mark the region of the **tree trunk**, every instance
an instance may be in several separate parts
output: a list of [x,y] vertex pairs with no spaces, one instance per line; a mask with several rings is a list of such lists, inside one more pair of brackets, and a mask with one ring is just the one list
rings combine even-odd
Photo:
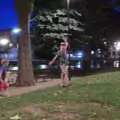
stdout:
[[19,26],[21,29],[22,30],[20,35],[18,39],[19,49],[19,55],[18,53],[19,59],[19,67],[18,76],[16,84],[16,86],[29,86],[34,84],[34,80],[33,69],[32,65],[31,52],[31,47],[30,36],[29,21],[28,12],[22,12],[20,13],[19,14]]

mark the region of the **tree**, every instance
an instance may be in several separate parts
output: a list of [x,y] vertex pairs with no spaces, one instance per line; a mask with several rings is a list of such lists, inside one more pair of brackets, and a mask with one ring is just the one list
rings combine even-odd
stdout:
[[26,86],[33,85],[34,83],[34,82],[33,70],[32,65],[31,57],[30,38],[29,19],[30,21],[29,16],[29,15],[31,11],[33,0],[23,0],[25,1],[21,0],[22,1],[18,0],[14,0],[15,2],[15,7],[18,12],[19,18],[19,26],[21,29],[22,30],[18,40],[19,46],[19,67],[18,76],[16,84],[16,86]]
[[[39,9],[38,12],[38,14],[32,18],[31,19],[32,29],[38,32],[37,33],[37,34],[35,33],[41,44],[41,45],[44,44],[49,43],[54,52],[57,48],[57,46],[62,39],[63,39],[64,35],[68,35],[68,25],[67,10],[65,9],[50,10],[48,9]],[[70,30],[69,32],[73,37],[78,36],[78,38],[79,38],[81,34],[84,30],[84,24],[81,20],[82,16],[80,12],[76,11],[77,10],[70,9],[69,14],[70,19],[69,26]],[[32,41],[35,42],[36,42],[36,40]]]

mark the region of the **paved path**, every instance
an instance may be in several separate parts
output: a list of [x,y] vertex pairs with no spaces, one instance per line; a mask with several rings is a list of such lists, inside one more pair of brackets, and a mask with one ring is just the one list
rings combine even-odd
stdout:
[[9,97],[22,94],[27,93],[33,91],[40,90],[38,89],[43,89],[54,86],[58,85],[60,82],[60,80],[58,79],[54,79],[56,80],[49,80],[45,82],[39,82],[34,85],[35,86],[23,87],[10,87],[5,91],[3,93],[4,96]]

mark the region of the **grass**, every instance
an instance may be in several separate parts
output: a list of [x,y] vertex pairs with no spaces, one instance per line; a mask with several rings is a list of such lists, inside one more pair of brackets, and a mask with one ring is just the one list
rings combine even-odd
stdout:
[[7,98],[1,98],[0,101],[0,120],[10,120],[10,117],[16,115],[17,113],[20,117],[21,115],[21,120],[120,120],[120,72],[110,72],[106,73],[102,73],[95,75],[89,75],[91,76],[73,78],[72,81],[72,87],[68,88],[61,88],[57,86],[43,90],[40,90],[26,94],[25,94],[18,96]]

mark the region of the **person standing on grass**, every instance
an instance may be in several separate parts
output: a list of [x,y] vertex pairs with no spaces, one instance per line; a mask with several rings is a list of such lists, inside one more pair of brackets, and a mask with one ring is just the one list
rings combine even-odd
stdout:
[[66,46],[66,48],[65,48],[67,53],[68,53],[69,66],[68,70],[69,72],[69,81],[71,81],[71,77],[70,66],[70,38],[68,36],[64,36],[64,42]]
[[52,65],[58,57],[59,59],[59,63],[61,71],[61,76],[60,74],[61,78],[61,83],[62,81],[61,86],[63,86],[63,87],[71,85],[69,81],[69,72],[68,74],[69,63],[67,49],[66,50],[67,46],[65,45],[68,45],[64,42],[63,41],[60,45],[60,49],[57,53],[49,63],[49,65]]

